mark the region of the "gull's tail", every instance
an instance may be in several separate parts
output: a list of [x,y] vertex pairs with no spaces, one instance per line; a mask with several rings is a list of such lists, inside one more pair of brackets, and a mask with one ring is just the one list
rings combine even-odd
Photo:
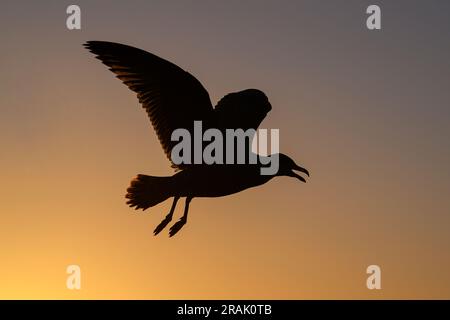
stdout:
[[126,198],[128,199],[127,204],[131,207],[135,207],[136,210],[141,209],[145,210],[160,203],[173,196],[173,189],[171,185],[172,177],[157,177],[140,174],[132,180],[130,186],[127,190]]

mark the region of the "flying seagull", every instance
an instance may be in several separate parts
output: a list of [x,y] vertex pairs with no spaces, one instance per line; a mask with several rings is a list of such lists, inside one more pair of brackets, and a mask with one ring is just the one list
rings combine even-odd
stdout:
[[89,41],[83,45],[104,64],[126,85],[137,94],[138,99],[147,113],[164,151],[177,172],[171,176],[161,177],[138,174],[131,182],[126,195],[128,206],[145,210],[173,197],[173,201],[170,211],[154,231],[154,235],[160,233],[172,219],[177,202],[182,197],[186,198],[183,217],[170,228],[169,235],[173,236],[186,224],[191,200],[195,197],[219,197],[228,195],[266,183],[275,176],[291,176],[305,183],[305,179],[293,170],[299,171],[309,176],[308,170],[297,165],[288,155],[279,154],[279,169],[275,175],[261,175],[260,171],[262,164],[216,164],[212,165],[176,164],[171,160],[171,151],[177,142],[171,139],[172,131],[182,128],[192,132],[194,121],[202,121],[204,128],[256,130],[272,107],[263,91],[255,89],[249,89],[225,95],[213,108],[208,92],[196,78],[176,65],[153,54],[137,48],[117,43],[101,41]]

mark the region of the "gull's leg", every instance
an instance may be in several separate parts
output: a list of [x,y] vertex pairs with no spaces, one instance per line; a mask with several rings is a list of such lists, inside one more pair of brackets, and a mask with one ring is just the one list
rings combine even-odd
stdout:
[[171,238],[173,236],[186,224],[187,220],[188,213],[190,201],[193,200],[191,199],[193,198],[188,196],[186,199],[184,213],[180,220],[175,223],[170,229],[169,234]]
[[170,211],[162,222],[155,228],[154,233],[155,236],[161,232],[167,225],[172,219],[173,215],[177,202],[178,201],[180,197],[176,196],[175,195]]

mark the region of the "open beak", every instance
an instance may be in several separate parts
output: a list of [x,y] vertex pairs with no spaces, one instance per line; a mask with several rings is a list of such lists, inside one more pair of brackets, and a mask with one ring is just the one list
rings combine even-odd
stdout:
[[[292,169],[293,170],[299,171],[305,174],[309,177],[310,176],[308,170],[305,169],[305,168],[298,166],[297,166]],[[291,176],[296,178],[303,182],[306,182],[306,180],[301,176],[293,171],[291,171]]]

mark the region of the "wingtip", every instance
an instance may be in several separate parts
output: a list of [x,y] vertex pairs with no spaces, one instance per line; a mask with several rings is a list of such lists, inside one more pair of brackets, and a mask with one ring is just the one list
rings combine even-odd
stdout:
[[87,48],[87,49],[92,51],[96,45],[97,47],[104,41],[90,40],[89,40],[87,41],[82,44],[83,46],[83,47]]
[[91,52],[93,52],[93,47],[91,42],[93,41],[88,41],[82,44],[82,46],[86,49]]

